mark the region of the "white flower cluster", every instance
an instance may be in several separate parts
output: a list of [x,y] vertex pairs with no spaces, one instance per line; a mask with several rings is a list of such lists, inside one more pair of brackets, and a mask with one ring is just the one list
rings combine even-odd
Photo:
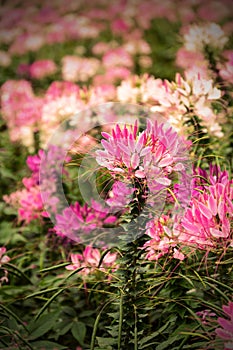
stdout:
[[189,51],[202,51],[206,45],[215,48],[222,50],[228,40],[228,39],[224,32],[219,25],[215,23],[209,22],[210,23],[199,24],[201,25],[194,24],[190,26],[188,31],[184,35],[184,44],[185,48]]

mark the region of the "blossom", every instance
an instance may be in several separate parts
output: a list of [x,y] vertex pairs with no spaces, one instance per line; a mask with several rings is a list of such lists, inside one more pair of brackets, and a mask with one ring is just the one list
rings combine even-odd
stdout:
[[45,77],[55,73],[57,71],[57,67],[53,60],[38,60],[31,64],[29,68],[30,76],[35,79],[41,79]]
[[224,340],[224,350],[229,350],[233,348],[233,302],[229,301],[228,305],[223,305],[222,307],[223,311],[225,314],[225,318],[221,317],[218,318],[218,323],[220,327],[215,330],[217,336]]
[[120,66],[130,68],[134,67],[133,66],[133,60],[131,56],[124,48],[120,47],[118,48],[112,49],[105,53],[102,59],[104,67],[108,68],[113,67]]
[[[38,97],[34,95],[31,84],[25,80],[9,80],[1,86],[1,108],[3,116],[9,128],[11,141],[20,141],[28,146],[28,139],[31,141],[29,146],[33,147],[33,132],[37,130],[37,124],[40,122],[43,99]],[[25,138],[25,131],[29,133],[30,138]]]
[[207,75],[208,69],[208,62],[205,58],[203,53],[198,51],[190,51],[182,47],[177,51],[176,56],[176,64],[187,71],[193,69],[197,70],[201,73],[201,77]]
[[211,22],[207,23],[201,24],[193,24],[188,27],[187,31],[184,35],[184,46],[187,50],[192,51],[200,51],[204,50],[207,45],[213,48],[221,50],[225,45],[228,40],[224,32],[218,24]]
[[169,216],[165,215],[160,216],[162,217],[149,220],[146,225],[146,233],[151,239],[147,241],[144,245],[146,252],[146,259],[151,261],[159,259],[166,254],[171,253],[174,258],[182,261],[185,257],[183,253],[180,250],[177,244],[178,243],[176,234],[170,230],[169,225],[170,227],[169,220]]
[[66,267],[67,270],[73,270],[71,271],[81,268],[83,268],[78,272],[82,275],[87,276],[87,275],[97,271],[107,272],[110,268],[116,268],[116,263],[117,254],[108,252],[104,257],[100,267],[99,265],[101,257],[101,250],[88,245],[89,246],[86,246],[82,254],[71,254],[71,258],[72,264],[67,266]]
[[[233,180],[229,180],[229,174],[225,171],[222,173],[218,167],[211,167],[210,173],[209,177],[206,171],[197,170],[199,175],[200,173],[201,178],[196,178],[194,182],[193,195],[190,203],[190,207],[186,209],[181,221],[179,240],[185,244],[197,246],[201,249],[205,249],[209,247],[214,247],[220,244],[230,244],[232,247],[231,225],[233,214],[233,206],[232,202],[233,198]],[[208,181],[202,179],[205,175]]]
[[[4,254],[6,253],[6,247],[0,247],[0,269],[6,262],[7,264],[10,260],[9,256]],[[6,282],[7,284],[8,280],[8,271],[4,269],[3,270],[4,274],[5,275],[0,278],[0,288],[2,284],[4,282]]]
[[8,67],[11,63],[11,59],[10,55],[6,52],[2,50],[0,50],[0,66],[4,67]]
[[[48,215],[44,210],[44,202],[46,197],[46,210],[51,210],[56,213],[58,203],[56,183],[57,179],[57,170],[63,163],[66,159],[63,155],[60,148],[56,146],[51,146],[46,154],[44,150],[39,150],[38,154],[32,156],[28,156],[27,160],[27,164],[32,173],[30,177],[26,177],[22,179],[23,188],[12,193],[8,197],[8,195],[3,196],[4,201],[18,211],[18,217],[19,221],[25,221],[27,224],[36,219],[46,216]],[[43,165],[41,170],[41,164]]]
[[96,201],[92,200],[90,208],[86,203],[83,207],[77,202],[64,209],[61,214],[56,214],[56,224],[54,228],[57,234],[63,236],[67,236],[71,238],[75,238],[79,240],[82,234],[87,235],[96,229],[104,227],[106,225],[111,225],[116,223],[117,217],[109,214],[108,208],[105,208]]
[[80,81],[84,82],[91,78],[96,74],[99,69],[100,65],[100,61],[96,58],[83,58],[75,56],[64,56],[62,59],[62,75],[64,80],[73,82]]
[[41,138],[41,143],[42,145],[47,143],[48,139],[54,131],[54,128],[58,127],[64,120],[76,114],[83,108],[84,104],[81,98],[80,93],[80,88],[76,84],[69,82],[60,82],[54,81],[50,86],[46,92],[42,109],[41,116],[40,134]]
[[125,208],[130,202],[135,189],[131,186],[121,181],[115,181],[113,185],[111,190],[108,195],[109,197],[106,201],[106,202],[109,206],[115,210],[120,210],[125,209]]
[[200,311],[196,312],[196,315],[200,317],[203,324],[204,325],[208,324],[211,317],[215,317],[216,315],[217,314],[208,309],[207,309]]
[[172,182],[167,176],[173,171],[185,170],[181,162],[185,159],[183,146],[179,142],[177,134],[173,131],[171,127],[166,129],[164,124],[159,125],[156,121],[153,123],[147,119],[147,128],[140,133],[137,122],[133,125],[129,126],[125,125],[121,128],[118,124],[112,130],[111,134],[105,132],[101,133],[104,139],[100,140],[104,150],[96,150],[96,157],[97,163],[110,170],[113,175],[121,175],[129,179],[133,178],[147,179],[149,188],[169,186]]

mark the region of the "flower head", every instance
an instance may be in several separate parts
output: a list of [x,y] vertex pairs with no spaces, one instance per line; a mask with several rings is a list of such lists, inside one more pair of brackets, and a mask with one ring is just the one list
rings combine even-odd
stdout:
[[222,338],[224,341],[224,350],[229,350],[233,348],[233,302],[229,302],[228,305],[223,305],[223,307],[222,308],[225,314],[225,318],[221,317],[218,318],[218,324],[221,326],[215,330],[216,333],[218,337]]
[[85,276],[89,274],[93,273],[97,271],[107,272],[110,268],[116,268],[116,264],[115,263],[117,256],[117,254],[108,252],[104,257],[100,267],[99,265],[101,257],[101,250],[94,248],[91,246],[86,246],[82,254],[71,254],[71,258],[72,264],[67,266],[66,267],[67,270],[75,270],[81,268],[82,268],[79,273]]

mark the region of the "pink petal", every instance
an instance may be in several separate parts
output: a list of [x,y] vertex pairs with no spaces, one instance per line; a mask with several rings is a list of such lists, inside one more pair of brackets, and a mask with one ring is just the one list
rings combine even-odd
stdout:
[[131,159],[131,164],[133,169],[136,169],[139,165],[140,158],[138,154],[136,153],[134,153]]
[[135,176],[139,178],[145,178],[146,177],[144,171],[140,170],[138,170],[135,172]]
[[169,186],[171,184],[171,180],[165,177],[161,178],[156,178],[156,180],[155,181],[160,184],[167,186]]
[[125,153],[130,156],[131,154],[130,149],[122,143],[119,142],[118,145],[121,150]]
[[198,207],[200,211],[206,218],[211,219],[212,217],[212,213],[205,205],[200,202],[198,203]]

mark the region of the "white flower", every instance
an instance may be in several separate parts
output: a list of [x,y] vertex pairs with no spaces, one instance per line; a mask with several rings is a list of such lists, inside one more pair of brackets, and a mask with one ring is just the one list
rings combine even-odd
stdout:
[[192,51],[202,51],[205,47],[207,45],[220,50],[224,47],[228,39],[225,34],[224,32],[218,24],[209,22],[211,23],[205,23],[201,25],[194,24],[190,26],[188,31],[184,36],[184,45],[187,50]]

